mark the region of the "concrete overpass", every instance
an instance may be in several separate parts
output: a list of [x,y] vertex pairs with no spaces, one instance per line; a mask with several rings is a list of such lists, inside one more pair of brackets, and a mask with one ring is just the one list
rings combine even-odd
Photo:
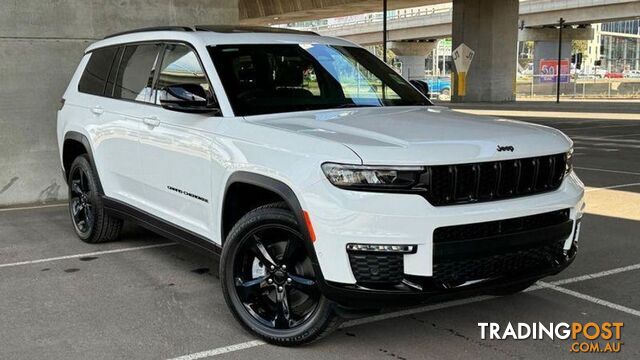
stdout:
[[[588,24],[600,22],[634,18],[640,15],[640,2],[636,0],[566,0],[562,1],[542,0],[520,1],[519,9],[519,23],[529,28],[556,24],[561,16],[570,24]],[[436,10],[426,9],[415,13],[399,16],[389,16],[388,21],[388,41],[394,41],[425,39],[437,39],[451,36],[452,30],[453,7]],[[341,37],[362,45],[368,45],[380,43],[382,38],[381,31],[382,14],[377,14],[372,19],[337,25],[312,27],[305,27],[305,29],[315,31],[323,35]]]
[[[248,25],[265,25],[289,23],[311,20],[345,16],[382,11],[382,0],[238,0],[240,23]],[[392,0],[388,2],[389,10],[447,3],[451,0]]]

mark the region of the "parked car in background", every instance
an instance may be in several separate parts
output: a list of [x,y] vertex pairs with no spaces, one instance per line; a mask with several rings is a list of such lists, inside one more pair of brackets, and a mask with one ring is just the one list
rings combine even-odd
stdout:
[[596,77],[600,78],[604,78],[605,76],[608,72],[607,70],[602,68],[597,67],[595,68],[593,73],[597,76]]
[[427,91],[430,98],[436,98],[442,100],[448,100],[450,96],[451,90],[451,82],[450,77],[446,76],[440,76],[419,80],[413,80],[410,82],[416,86],[421,92],[424,86],[420,86],[415,83],[421,83],[426,84]]
[[617,72],[607,72],[604,76],[604,78],[624,78],[624,77],[623,73]]
[[451,89],[451,81],[450,77],[446,76],[439,76],[434,78],[430,78],[426,80],[432,95],[437,94],[438,98],[442,98],[446,97],[447,99],[450,95]]
[[623,76],[626,78],[640,78],[640,70],[626,70],[623,72]]

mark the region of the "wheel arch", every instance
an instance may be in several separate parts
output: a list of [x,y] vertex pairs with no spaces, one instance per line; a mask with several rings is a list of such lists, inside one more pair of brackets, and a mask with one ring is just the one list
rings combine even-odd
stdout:
[[229,207],[234,187],[241,186],[248,186],[257,188],[274,195],[269,202],[274,202],[279,200],[284,201],[294,214],[307,241],[311,239],[304,217],[303,210],[297,197],[294,192],[288,185],[281,181],[261,174],[243,171],[238,171],[230,175],[227,181],[223,197],[220,221],[223,226],[221,226],[221,242],[224,243],[226,236],[231,229],[224,226],[225,220],[229,218]]
[[[245,184],[257,187],[273,193],[283,200],[292,211],[296,219],[303,237],[304,241],[317,277],[323,283],[324,278],[319,264],[313,243],[312,236],[312,229],[309,229],[305,216],[304,211],[294,191],[288,185],[281,181],[261,174],[243,171],[239,171],[234,173],[228,178],[223,198],[221,212],[220,223],[222,226],[225,217],[225,206],[229,200],[228,196],[230,188],[235,184]],[[225,228],[221,226],[221,243],[224,247],[225,236]]]
[[62,167],[65,177],[65,182],[68,181],[69,170],[73,161],[77,156],[85,154],[88,156],[90,164],[98,179],[97,186],[100,194],[104,194],[97,169],[90,141],[89,141],[88,137],[81,133],[76,131],[70,131],[65,133],[62,150]]

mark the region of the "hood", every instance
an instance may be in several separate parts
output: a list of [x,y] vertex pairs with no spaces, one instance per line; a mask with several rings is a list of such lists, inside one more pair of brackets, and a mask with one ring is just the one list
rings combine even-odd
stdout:
[[[247,121],[296,133],[325,139],[343,144],[353,150],[362,160],[364,164],[377,165],[437,165],[502,160],[538,156],[566,152],[572,143],[568,137],[559,131],[545,126],[512,120],[477,116],[456,112],[444,107],[429,106],[427,107],[388,107],[341,109],[264,115],[248,117]],[[498,146],[513,147],[513,151],[506,150],[498,151]]]

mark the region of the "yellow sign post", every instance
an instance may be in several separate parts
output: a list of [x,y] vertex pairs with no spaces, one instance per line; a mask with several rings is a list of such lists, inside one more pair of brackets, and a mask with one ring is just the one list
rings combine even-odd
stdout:
[[457,75],[457,95],[460,96],[465,96],[466,94],[466,72],[458,72]]

